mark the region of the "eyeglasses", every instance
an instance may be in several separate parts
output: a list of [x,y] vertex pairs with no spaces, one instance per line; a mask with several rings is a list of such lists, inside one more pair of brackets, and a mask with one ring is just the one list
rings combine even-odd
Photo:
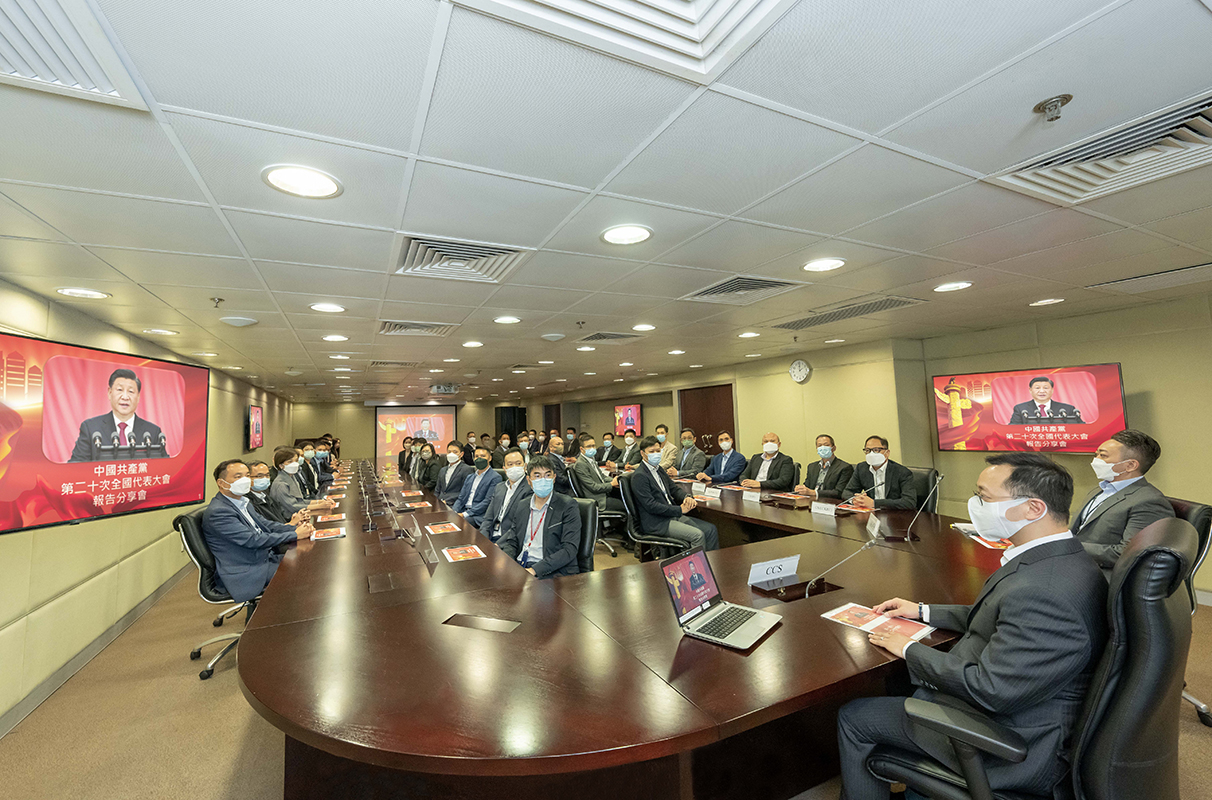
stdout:
[[974,490],[973,495],[978,501],[980,505],[991,504],[999,502],[1004,502],[1010,500],[1017,500],[1026,501],[1037,498],[1022,497],[1016,496],[1005,498],[998,500],[991,499],[987,500],[980,495],[978,490]]
[[864,448],[863,451],[864,454],[878,453],[881,454],[888,452],[888,448],[882,447],[878,447],[876,448]]

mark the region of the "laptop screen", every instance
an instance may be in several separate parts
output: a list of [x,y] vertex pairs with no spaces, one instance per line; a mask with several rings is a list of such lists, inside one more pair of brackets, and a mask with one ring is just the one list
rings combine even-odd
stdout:
[[683,625],[694,617],[708,609],[719,600],[719,591],[704,550],[700,546],[683,555],[662,561],[660,566],[678,618],[679,625]]

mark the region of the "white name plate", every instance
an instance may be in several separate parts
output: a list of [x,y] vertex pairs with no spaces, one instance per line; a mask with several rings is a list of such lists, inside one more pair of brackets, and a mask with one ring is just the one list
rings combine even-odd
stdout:
[[797,555],[769,561],[756,563],[751,566],[748,582],[750,586],[758,583],[767,581],[796,573],[801,555]]
[[742,495],[743,501],[760,502],[761,498],[761,494],[760,490],[754,490],[744,489]]
[[866,524],[866,532],[875,539],[881,537],[881,525],[880,521],[873,511],[872,511]]
[[692,493],[700,495],[705,494],[707,487],[705,483],[696,481],[692,483]]
[[811,505],[811,513],[835,517],[837,513],[837,508],[835,504],[827,503],[818,501],[814,501]]
[[708,497],[714,499],[719,499],[722,495],[722,489],[715,487],[705,488],[705,490],[703,493]]

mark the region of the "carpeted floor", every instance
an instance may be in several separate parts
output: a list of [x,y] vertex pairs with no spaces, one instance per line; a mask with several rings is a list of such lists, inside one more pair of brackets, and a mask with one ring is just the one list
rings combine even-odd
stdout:
[[[191,573],[167,595],[0,742],[0,796],[9,800],[60,800],[64,798],[100,798],[124,800],[165,800],[169,798],[252,800],[278,800],[282,795],[283,735],[252,711],[237,688],[234,659],[228,656],[208,682],[197,679],[201,663],[188,660],[189,649],[220,631],[210,626],[216,610],[199,600]],[[1212,799],[1212,729],[1200,725],[1192,708],[1183,708],[1180,738],[1181,782],[1183,800]],[[1193,694],[1212,702],[1212,608],[1204,608],[1194,619],[1195,634],[1186,675]],[[797,800],[824,800],[838,797],[835,781],[801,795]],[[624,550],[616,559],[600,553],[595,566],[600,569],[636,563]],[[243,620],[227,623],[222,630],[239,630]]]

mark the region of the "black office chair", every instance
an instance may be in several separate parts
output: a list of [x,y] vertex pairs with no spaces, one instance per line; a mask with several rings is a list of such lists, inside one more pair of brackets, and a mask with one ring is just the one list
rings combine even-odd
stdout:
[[[184,547],[199,571],[198,594],[208,603],[219,605],[234,603],[232,596],[218,587],[216,563],[202,533],[202,516],[205,509],[199,509],[176,517],[172,524],[181,536]],[[202,648],[221,642],[228,642],[198,675],[201,680],[208,679],[219,661],[236,647],[241,634],[235,633],[212,638],[202,643],[190,652],[190,660],[200,659]],[[225,619],[246,610],[249,618],[255,608],[257,599],[236,604],[222,612],[212,623],[216,627],[220,627]]]
[[802,482],[802,466],[800,462],[794,462],[794,481],[792,487],[799,486]]
[[491,470],[500,476],[502,480],[507,480],[506,470],[502,468],[494,468]]
[[[1202,564],[1208,553],[1210,539],[1209,532],[1212,527],[1212,507],[1191,501],[1167,497],[1173,508],[1177,518],[1185,520],[1195,528],[1199,537],[1199,550],[1194,566],[1186,582],[1191,604],[1191,612],[1193,616],[1199,606],[1193,577]],[[1204,725],[1212,727],[1212,713],[1208,705],[1184,690],[1183,699],[1195,706],[1199,719]]]
[[[596,542],[606,548],[612,557],[617,557],[617,551],[607,536],[608,530],[626,526],[626,514],[615,511],[599,511],[597,517],[600,529],[596,535]],[[574,497],[579,500],[587,497],[580,484],[579,479],[571,468],[567,472]],[[623,545],[624,541],[619,537],[618,543]]]
[[[1178,715],[1183,678],[1191,637],[1191,625],[1187,594],[1179,591],[1197,561],[1199,541],[1194,528],[1184,520],[1164,519],[1147,526],[1135,536],[1112,571],[1107,607],[1109,638],[1094,674],[1073,735],[1073,796],[1080,800],[1178,800]],[[916,725],[948,736],[964,774],[955,773],[928,757],[887,746],[877,747],[866,763],[874,775],[886,781],[904,783],[914,793],[937,800],[1043,800],[1054,796],[991,791],[985,769],[985,759],[1000,758],[1017,764],[1027,757],[1026,742],[1017,734],[982,715],[913,698],[906,699],[906,712]]]
[[[930,493],[938,478],[938,470],[931,467],[917,467],[907,466],[913,476],[913,483],[917,499],[916,508],[929,513],[935,513],[937,509],[938,497],[938,492]],[[930,494],[928,502],[926,496]]]
[[596,544],[598,528],[598,510],[596,504],[593,500],[579,498],[575,500],[577,505],[581,521],[581,539],[578,554],[578,566],[581,573],[594,571],[594,553]]
[[635,548],[636,557],[643,562],[643,544],[655,548],[659,548],[658,554],[667,557],[687,550],[685,542],[675,539],[646,533],[641,528],[636,501],[630,482],[634,478],[632,474],[619,475],[620,494],[627,512],[625,529]]

